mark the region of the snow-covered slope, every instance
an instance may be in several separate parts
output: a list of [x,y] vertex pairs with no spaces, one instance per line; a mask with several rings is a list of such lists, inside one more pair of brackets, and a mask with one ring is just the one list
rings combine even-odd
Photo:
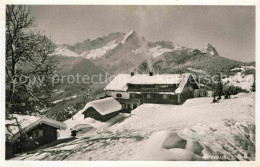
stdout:
[[50,54],[53,55],[58,55],[70,57],[81,57],[81,56],[74,52],[70,50],[66,47],[60,47],[56,48],[54,53]]
[[[176,105],[144,104],[135,109],[132,113],[130,117],[118,122],[112,126],[104,126],[99,123],[89,119],[85,119],[85,123],[98,127],[102,127],[78,137],[74,140],[31,153],[19,155],[16,159],[33,160],[129,160],[218,160],[255,160],[255,93],[243,93],[226,100],[220,100],[220,102],[212,104],[212,98],[208,97],[191,99],[187,100],[182,106]],[[73,120],[64,121],[71,128]]]
[[252,84],[253,86],[254,79],[254,75],[252,74],[248,75],[244,75],[240,72],[237,72],[236,74],[228,78],[223,79],[222,81],[225,83],[227,83],[227,85],[231,85],[235,86],[240,87],[243,89],[250,91]]
[[227,85],[231,85],[235,86],[240,87],[243,89],[250,91],[252,84],[253,86],[254,80],[254,75],[252,74],[246,75],[242,73],[249,69],[255,69],[255,67],[251,66],[240,66],[242,67],[237,67],[230,70],[233,71],[241,71],[239,72],[238,72],[234,75],[231,76],[227,78],[222,79],[223,83],[227,83]]
[[61,99],[53,101],[52,103],[55,104],[63,101],[66,100],[77,98],[77,95],[75,95]]
[[161,46],[157,46],[148,50],[152,55],[152,57],[155,57],[153,58],[160,56],[165,53],[167,52],[171,52],[174,50],[166,48],[162,48]]
[[243,161],[248,160],[255,160],[255,127],[250,122],[244,121],[236,121],[232,120],[224,120],[214,124],[206,125],[200,123],[190,128],[185,128],[177,131],[171,130],[165,130],[153,133],[148,140],[143,143],[142,146],[138,147],[136,152],[131,158],[131,160],[141,160],[145,161],[164,160],[175,160],[190,161],[213,160],[221,161],[226,160],[235,161],[239,160]]
[[146,48],[142,47],[132,51],[135,54],[144,54],[151,55],[151,57],[155,58],[160,56],[164,54],[165,53],[174,51],[172,50],[174,49],[164,48],[160,46],[158,44],[157,46],[153,47],[149,49],[150,48]]
[[206,74],[206,71],[198,69],[190,68],[186,68],[189,70],[197,73]]
[[116,42],[116,40],[110,41],[107,45],[100,48],[88,51],[83,52],[81,55],[82,56],[88,59],[96,59],[101,57],[105,55],[108,51],[113,49],[118,46],[118,43],[120,43],[125,44],[131,37],[132,36],[136,35],[136,32],[132,30],[133,31],[128,32],[124,37],[122,41],[118,42]]
[[103,56],[107,53],[107,51],[114,49],[118,44],[114,42],[116,41],[114,40],[110,42],[105,46],[104,47],[89,51],[83,52],[80,56],[84,57],[88,59],[95,59],[99,58]]
[[239,66],[241,67],[237,67],[230,70],[233,71],[237,71],[237,70],[241,71],[245,71],[249,69],[255,69],[255,67],[253,66]]
[[125,36],[123,40],[120,42],[123,44],[125,44],[129,37],[134,33],[135,33],[133,30],[129,32],[125,35]]

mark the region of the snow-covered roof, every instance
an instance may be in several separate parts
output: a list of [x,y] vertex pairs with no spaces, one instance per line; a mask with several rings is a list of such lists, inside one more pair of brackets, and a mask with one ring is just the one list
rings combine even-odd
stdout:
[[[32,116],[26,115],[22,115],[14,114],[12,115],[16,118],[24,132],[26,132],[32,129],[38,125],[43,124],[44,124],[60,129],[64,130],[67,128],[66,124],[63,123],[52,119],[41,117]],[[9,126],[9,131],[6,129],[6,133],[9,134],[11,133],[9,132],[10,130],[12,134],[12,141],[16,139],[20,136],[19,130],[17,126],[11,126],[13,125]],[[12,124],[16,125],[16,120],[14,119],[10,120],[6,120],[5,124]]]
[[122,109],[122,106],[118,101],[111,97],[108,97],[108,98],[92,101],[88,103],[87,104],[84,108],[84,111],[81,113],[83,113],[90,107],[92,107],[98,112],[102,115],[106,115],[111,113],[116,112]]
[[175,91],[177,93],[181,93],[183,90],[185,86],[185,85],[187,82],[190,75],[188,74],[186,75],[184,75],[184,76],[180,83],[178,87]]
[[183,78],[180,83],[178,87],[175,91],[175,93],[181,93],[183,90],[187,82],[190,77],[193,77],[194,80],[198,87],[199,89],[200,87],[198,83],[197,83],[194,77],[189,73],[186,73],[182,75],[182,79]]
[[[127,91],[128,87],[128,84],[139,85],[154,85],[173,84],[177,84],[179,85],[175,92],[173,93],[181,93],[183,90],[190,76],[193,76],[189,73],[184,73],[186,74],[171,74],[153,75],[151,76],[147,74],[137,74],[133,76],[132,76],[128,74],[119,74],[106,86],[105,90],[120,91]],[[192,78],[194,79],[196,84],[199,86],[194,77]]]
[[172,74],[154,75],[151,76],[147,74],[136,74],[129,79],[127,83],[130,84],[138,85],[145,84],[143,85],[156,84],[178,84],[182,79],[182,75],[178,74]]
[[74,126],[70,129],[73,130],[77,130],[87,128],[87,129],[91,129],[94,127],[88,124],[78,124]]
[[132,76],[129,74],[118,74],[105,88],[104,90],[117,91],[126,91],[128,87],[127,88],[127,83],[129,79]]

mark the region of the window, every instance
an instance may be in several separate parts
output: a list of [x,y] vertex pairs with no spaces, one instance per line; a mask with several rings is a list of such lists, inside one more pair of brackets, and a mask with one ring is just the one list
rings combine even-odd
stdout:
[[121,96],[122,98],[122,94],[118,93],[117,95],[116,93],[116,97],[120,98]]
[[160,88],[168,88],[168,85],[160,85]]
[[165,94],[163,95],[163,99],[169,99],[169,96]]
[[130,94],[131,98],[135,98],[137,96],[133,93]]
[[151,94],[147,94],[147,99],[151,99]]
[[43,130],[39,130],[39,137],[43,136]]
[[35,138],[38,138],[42,136],[43,136],[43,130],[36,130],[34,131],[33,132],[33,136],[31,137]]

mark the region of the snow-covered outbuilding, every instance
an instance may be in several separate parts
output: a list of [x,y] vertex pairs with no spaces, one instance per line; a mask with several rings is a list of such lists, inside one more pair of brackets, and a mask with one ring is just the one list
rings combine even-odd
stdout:
[[5,131],[6,137],[6,143],[8,146],[9,152],[11,149],[11,154],[13,154],[18,153],[23,151],[27,151],[40,146],[54,141],[57,140],[57,130],[59,129],[64,130],[68,127],[63,123],[55,120],[43,117],[39,117],[27,115],[20,115],[14,114],[13,117],[17,119],[17,121],[14,119],[10,120],[6,120],[6,133]]
[[84,108],[84,111],[81,113],[84,114],[84,119],[90,117],[96,120],[102,121],[106,121],[111,118],[117,115],[122,109],[122,105],[116,100],[112,97],[108,97],[108,98],[101,99],[89,102]]
[[131,110],[143,103],[148,103],[171,104],[179,104],[186,100],[186,99],[194,97],[195,90],[200,88],[194,77],[190,73],[180,74],[171,74],[153,75],[153,73],[145,74],[134,74],[118,74],[105,88],[106,94],[107,94],[117,99],[122,105],[124,110]]

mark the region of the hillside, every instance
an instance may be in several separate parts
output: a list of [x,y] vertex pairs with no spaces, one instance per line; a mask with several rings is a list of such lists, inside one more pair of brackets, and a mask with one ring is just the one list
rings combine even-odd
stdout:
[[[100,96],[103,96],[103,89],[105,85],[101,83],[99,84],[93,84],[98,83],[100,79],[95,76],[102,76],[101,81],[104,81],[105,72],[102,68],[98,67],[92,62],[88,59],[86,59],[80,56],[70,56],[62,54],[63,52],[59,55],[52,55],[56,62],[57,66],[57,70],[56,72],[59,78],[55,77],[54,89],[49,100],[53,104],[49,108],[45,110],[42,114],[46,115],[49,117],[62,121],[66,120],[69,116],[68,117],[68,113],[72,112],[73,113],[79,110],[88,101],[95,99]],[[69,53],[68,51],[64,53]]]
[[[205,72],[210,75],[213,75],[218,73],[221,72],[225,74],[229,74],[230,70],[233,68],[243,65],[250,65],[253,63],[246,63],[237,61],[222,57],[218,56],[214,56],[204,55],[203,53],[191,54],[185,50],[181,50],[183,51],[177,53],[175,52],[171,52],[166,54],[158,59],[154,61],[153,66],[154,66],[162,72],[160,73],[169,73],[182,72],[180,73],[187,72],[196,73],[196,70],[201,70]],[[193,70],[190,69],[195,69]]]
[[[23,160],[187,160],[245,160],[255,160],[255,93],[248,94],[239,94],[227,100],[222,100],[218,103],[211,104],[212,99],[208,97],[191,99],[187,100],[183,105],[144,104],[133,110],[132,115],[122,114],[104,123],[90,119],[70,119],[65,122],[70,129],[76,124],[88,124],[88,130],[82,131],[75,139],[69,139],[64,143],[58,143],[43,147],[35,151],[20,155],[12,160],[22,159]],[[69,130],[60,132],[60,139],[70,135]]]
[[76,75],[77,73],[80,75],[89,75],[90,77],[93,75],[103,74],[105,73],[104,69],[101,68],[96,66],[95,64],[88,59],[86,59],[82,57],[69,57],[61,55],[57,56],[55,56],[55,58],[58,64],[58,69],[57,73],[59,74],[70,75]]

